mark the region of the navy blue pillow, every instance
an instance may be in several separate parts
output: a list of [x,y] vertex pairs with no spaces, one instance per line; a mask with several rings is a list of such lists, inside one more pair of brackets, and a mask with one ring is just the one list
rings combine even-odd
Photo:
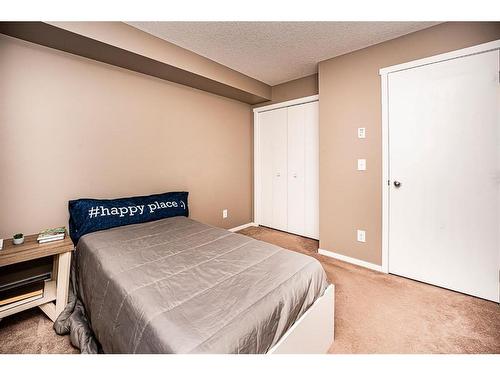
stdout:
[[171,192],[167,193],[144,196],[114,199],[86,199],[70,200],[68,206],[70,215],[69,226],[70,237],[75,245],[80,237],[86,234],[115,227],[152,221],[175,216],[188,216],[188,192]]

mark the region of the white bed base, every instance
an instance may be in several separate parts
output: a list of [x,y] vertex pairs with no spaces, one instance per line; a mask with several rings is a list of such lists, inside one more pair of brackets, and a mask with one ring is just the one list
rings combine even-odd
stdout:
[[279,341],[268,351],[268,354],[324,354],[327,352],[334,340],[334,286],[332,283],[326,290],[322,297],[318,298],[308,310],[303,314],[299,320],[295,322]]

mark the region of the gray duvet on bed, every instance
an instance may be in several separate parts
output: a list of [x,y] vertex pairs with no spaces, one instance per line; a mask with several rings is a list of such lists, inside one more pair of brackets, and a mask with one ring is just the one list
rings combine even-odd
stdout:
[[72,342],[84,352],[97,352],[94,336],[105,353],[266,353],[325,290],[328,285],[322,266],[316,259],[238,234],[206,225],[184,217],[174,217],[157,221],[116,228],[85,235],[79,240],[75,254],[73,280],[76,295],[55,323],[57,333],[70,333]]

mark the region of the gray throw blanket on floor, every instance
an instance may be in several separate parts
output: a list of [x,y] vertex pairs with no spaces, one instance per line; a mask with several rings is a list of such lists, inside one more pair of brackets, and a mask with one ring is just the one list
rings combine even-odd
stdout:
[[54,323],[54,329],[58,335],[64,335],[70,334],[70,340],[72,345],[80,349],[82,354],[96,354],[100,352],[99,345],[92,331],[85,313],[85,309],[81,301],[77,298],[75,277],[76,257],[73,257],[71,268],[71,276],[68,303]]

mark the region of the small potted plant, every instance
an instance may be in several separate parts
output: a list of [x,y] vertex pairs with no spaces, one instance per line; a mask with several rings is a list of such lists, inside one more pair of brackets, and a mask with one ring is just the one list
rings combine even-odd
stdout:
[[24,243],[24,237],[23,233],[18,233],[13,236],[13,244],[15,245],[19,245],[23,243]]

